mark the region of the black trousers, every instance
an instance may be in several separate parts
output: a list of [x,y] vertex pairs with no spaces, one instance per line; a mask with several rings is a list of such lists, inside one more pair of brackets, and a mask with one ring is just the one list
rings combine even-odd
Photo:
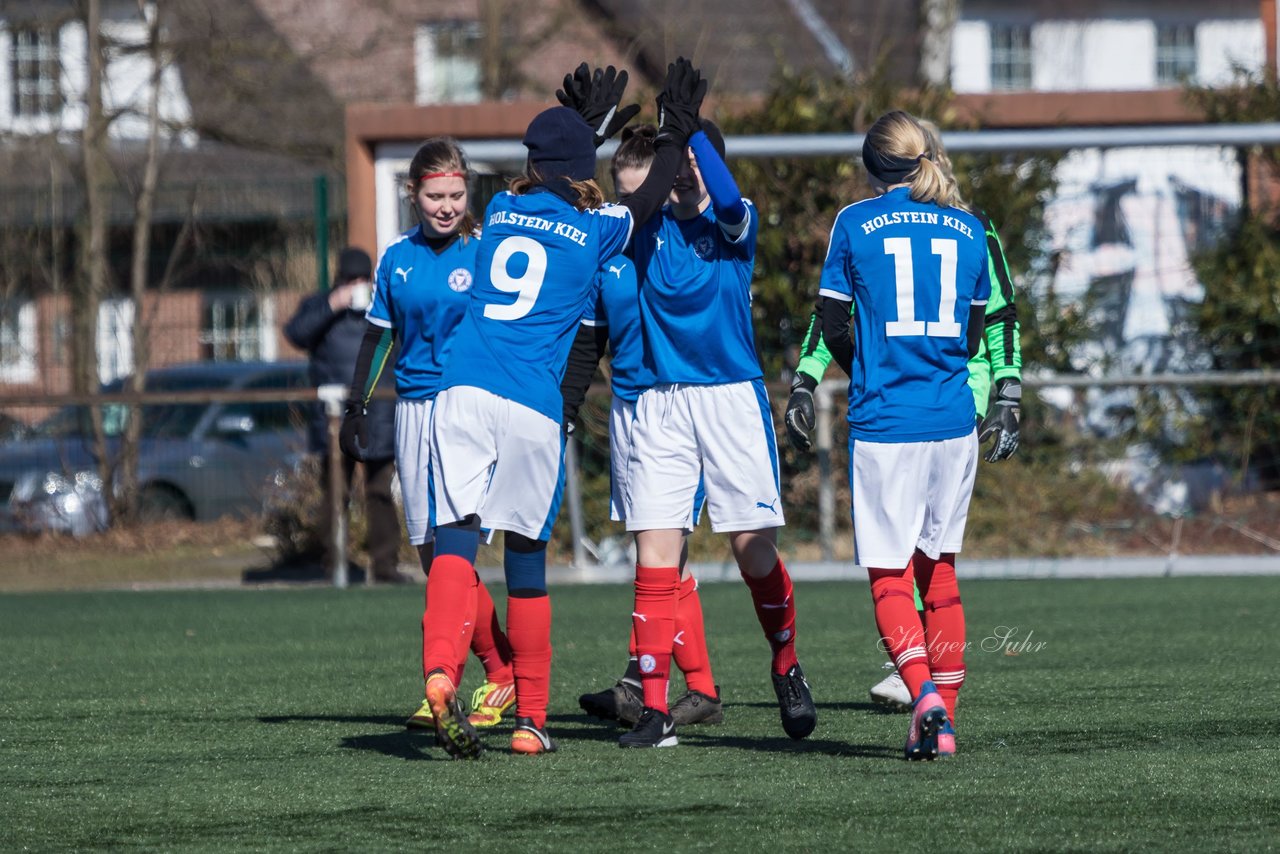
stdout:
[[[394,458],[361,462],[364,469],[364,504],[367,527],[366,548],[370,557],[370,570],[374,578],[394,576],[397,572],[401,532],[399,516],[392,493],[392,483],[395,472]],[[322,455],[321,479],[324,503],[319,529],[323,532],[327,564],[332,540],[329,511],[330,498],[327,455]],[[356,461],[342,454],[341,463],[346,493],[343,498],[348,504]]]

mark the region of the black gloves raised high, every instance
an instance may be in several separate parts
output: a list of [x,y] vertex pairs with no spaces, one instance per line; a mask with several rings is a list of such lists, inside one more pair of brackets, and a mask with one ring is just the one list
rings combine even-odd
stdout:
[[561,104],[576,111],[593,130],[596,148],[615,135],[641,110],[640,105],[636,104],[618,109],[628,81],[628,72],[624,70],[618,71],[612,66],[592,70],[584,61],[573,73],[565,76],[562,89],[556,91],[556,97]]
[[684,146],[690,137],[700,129],[699,111],[709,84],[684,56],[669,65],[663,89],[657,99],[659,122],[658,142],[672,142]]

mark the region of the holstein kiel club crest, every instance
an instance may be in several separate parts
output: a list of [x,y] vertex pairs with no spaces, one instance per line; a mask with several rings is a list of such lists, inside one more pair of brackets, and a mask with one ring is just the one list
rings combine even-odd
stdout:
[[472,275],[469,269],[463,268],[457,268],[450,273],[447,279],[448,286],[455,292],[465,292],[472,286]]

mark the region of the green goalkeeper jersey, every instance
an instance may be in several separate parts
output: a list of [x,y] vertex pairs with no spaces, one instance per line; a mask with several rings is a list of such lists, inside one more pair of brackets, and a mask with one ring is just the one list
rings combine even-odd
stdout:
[[[983,211],[974,212],[983,224],[988,248],[990,275],[993,287],[986,311],[985,333],[978,352],[968,363],[970,388],[974,395],[978,418],[986,417],[991,388],[995,381],[1006,378],[1021,380],[1020,328],[1018,323],[1013,285],[999,236],[989,217]],[[815,312],[811,316],[796,371],[820,383],[832,357],[822,338],[821,329]]]

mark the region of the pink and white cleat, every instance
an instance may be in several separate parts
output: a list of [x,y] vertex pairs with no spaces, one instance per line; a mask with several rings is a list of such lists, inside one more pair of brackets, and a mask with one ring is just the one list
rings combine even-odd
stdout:
[[[949,728],[945,705],[932,681],[925,681],[913,705],[912,717],[904,752],[906,760],[932,760],[937,758],[940,752],[939,737],[944,728]],[[950,741],[953,754],[954,752],[954,730]]]
[[955,731],[952,724],[949,720],[937,734],[938,758],[944,758],[954,756],[956,752],[955,737]]

